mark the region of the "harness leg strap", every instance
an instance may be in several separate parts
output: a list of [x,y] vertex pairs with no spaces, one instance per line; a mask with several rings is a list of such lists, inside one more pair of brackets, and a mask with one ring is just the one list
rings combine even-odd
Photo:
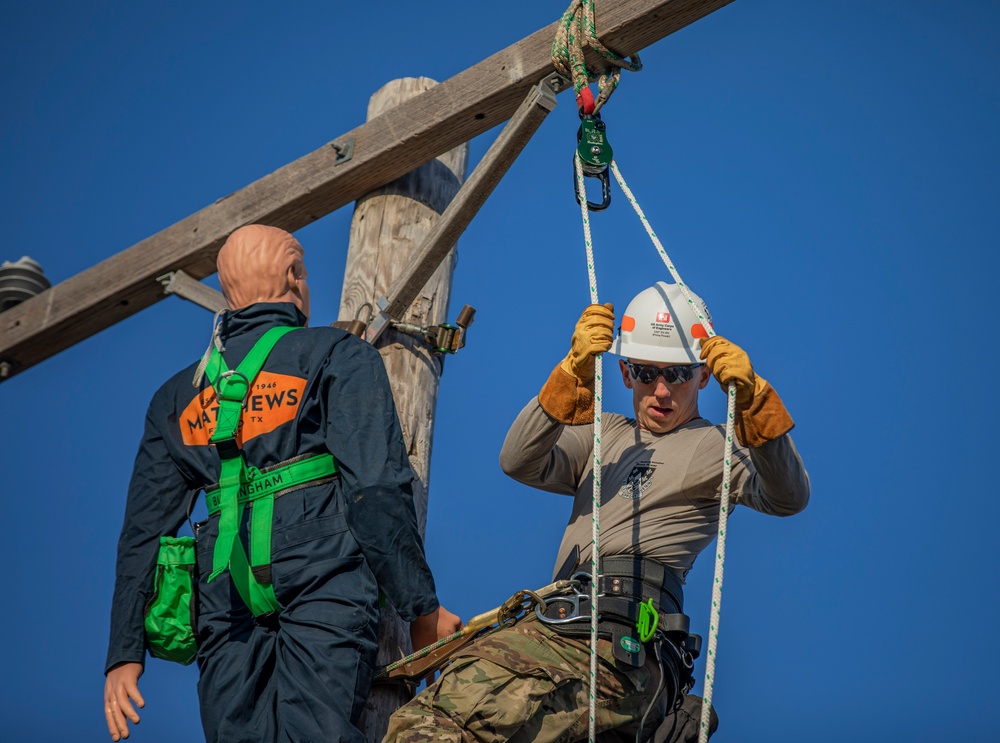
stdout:
[[244,464],[241,456],[221,460],[220,493],[220,509],[219,532],[213,553],[213,569],[207,582],[215,580],[226,568],[234,545],[237,541],[239,526],[242,514],[242,507],[239,503],[238,494]]
[[255,501],[251,508],[249,543],[250,551],[250,562],[252,573],[257,582],[263,585],[270,586],[271,582],[271,554],[274,495],[269,495]]
[[241,542],[237,541],[234,545],[229,562],[229,568],[232,581],[238,593],[246,605],[255,616],[259,617],[280,611],[280,606],[277,601],[275,594],[271,586],[261,586],[255,579]]

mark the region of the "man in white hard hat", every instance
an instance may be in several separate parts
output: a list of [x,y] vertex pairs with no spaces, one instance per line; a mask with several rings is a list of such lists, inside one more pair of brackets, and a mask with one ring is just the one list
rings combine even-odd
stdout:
[[725,390],[731,380],[737,385],[736,433],[740,445],[732,456],[731,503],[783,517],[801,511],[809,501],[809,477],[790,437],[792,420],[774,389],[755,372],[744,350],[717,335],[711,339],[699,316],[710,319],[702,301],[694,296],[694,310],[677,286],[661,282],[637,295],[627,307],[616,339],[612,305],[590,305],[583,313],[572,336],[571,350],[511,426],[499,459],[506,474],[532,487],[573,497],[572,512],[558,554],[553,578],[572,582],[566,596],[549,601],[544,609],[459,651],[436,684],[394,714],[387,740],[508,740],[518,735],[533,740],[576,740],[587,737],[589,712],[589,599],[593,482],[593,430],[595,355],[610,350],[622,357],[618,364],[624,385],[633,392],[633,418],[607,412],[602,415],[601,546],[596,732],[614,731],[617,736],[653,735],[655,742],[697,740],[701,700],[686,695],[693,684],[693,662],[701,643],[687,632],[682,585],[696,557],[716,537],[723,475],[724,429],[700,417],[697,398],[713,374]]

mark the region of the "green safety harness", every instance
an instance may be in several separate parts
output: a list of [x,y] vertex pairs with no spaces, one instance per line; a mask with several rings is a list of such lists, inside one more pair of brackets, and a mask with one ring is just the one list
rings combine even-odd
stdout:
[[[220,484],[205,491],[210,515],[219,514],[219,532],[215,547],[210,583],[228,568],[234,585],[245,604],[258,617],[278,613],[280,609],[271,581],[271,539],[274,499],[289,491],[335,478],[338,470],[332,454],[303,455],[262,470],[247,464],[236,439],[240,427],[243,407],[253,383],[278,339],[297,328],[277,327],[265,332],[235,371],[229,370],[218,347],[212,349],[205,371],[212,380],[219,406],[216,430],[210,439],[221,456]],[[195,625],[195,541],[193,537],[162,536],[160,542],[152,594],[145,608],[144,625],[147,646],[152,656],[188,665],[195,660],[197,652]],[[238,535],[244,508],[253,503],[249,527],[250,556],[249,560]]]
[[[213,383],[219,405],[216,428],[209,441],[215,445],[221,460],[220,480],[217,487],[205,491],[210,514],[219,514],[219,528],[213,556],[213,568],[207,582],[213,581],[228,568],[236,591],[256,617],[278,613],[280,609],[271,581],[271,539],[275,495],[336,475],[338,470],[332,454],[306,455],[262,471],[247,463],[236,439],[241,423],[243,408],[253,383],[276,342],[296,327],[277,327],[269,330],[262,336],[235,370],[230,370],[218,348],[214,348],[205,371]],[[245,507],[252,503],[249,527],[249,559],[238,534]]]

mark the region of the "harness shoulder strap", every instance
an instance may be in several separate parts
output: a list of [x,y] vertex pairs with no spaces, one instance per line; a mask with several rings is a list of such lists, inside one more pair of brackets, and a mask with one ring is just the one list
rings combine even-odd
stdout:
[[220,407],[216,428],[210,440],[214,443],[235,438],[242,412],[242,406],[248,395],[253,381],[259,373],[274,346],[280,338],[299,328],[286,326],[271,328],[257,341],[234,371],[230,371],[223,356],[214,347],[205,373],[213,382]]
[[[270,329],[258,340],[235,370],[230,371],[221,353],[213,349],[206,371],[214,386],[219,406],[216,428],[210,439],[220,455],[219,506],[220,513],[219,532],[213,555],[213,568],[209,583],[229,567],[234,585],[248,607],[258,616],[279,610],[279,606],[267,575],[266,587],[258,582],[237,537],[244,506],[238,497],[240,488],[248,479],[248,468],[236,438],[239,428],[244,404],[252,385],[277,341],[296,327],[276,327]],[[256,562],[261,561],[269,568],[271,527],[270,508],[255,508],[251,525],[251,546]],[[266,500],[273,505],[273,497]]]

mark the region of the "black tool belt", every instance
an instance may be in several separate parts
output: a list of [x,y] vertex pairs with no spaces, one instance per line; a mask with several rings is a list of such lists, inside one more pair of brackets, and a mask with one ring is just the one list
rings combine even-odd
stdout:
[[[669,640],[680,654],[695,658],[700,653],[701,637],[689,634],[689,619],[683,612],[683,590],[681,582],[674,572],[656,561],[633,556],[615,556],[601,559],[598,581],[598,636],[611,641],[616,659],[634,667],[643,666],[646,655],[645,643],[639,641],[637,629],[643,604],[655,606],[658,614],[656,637]],[[561,572],[556,579],[572,579],[575,585],[568,594],[547,599],[545,608],[537,607],[536,612],[539,619],[561,634],[582,636],[590,634],[591,590],[590,564]]]

